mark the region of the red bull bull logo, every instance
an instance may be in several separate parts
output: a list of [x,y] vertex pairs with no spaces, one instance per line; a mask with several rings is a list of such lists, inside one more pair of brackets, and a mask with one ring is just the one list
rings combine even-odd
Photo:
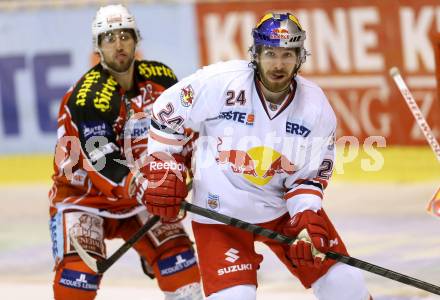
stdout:
[[189,85],[181,89],[180,97],[181,101],[181,103],[184,107],[188,107],[193,104],[192,103],[194,98],[194,93],[193,89],[191,85]]
[[256,177],[258,176],[255,169],[255,165],[253,160],[247,152],[240,150],[228,150],[224,151],[220,151],[216,160],[218,164],[230,164],[231,168],[234,173],[240,173],[250,175]]
[[272,162],[272,163],[262,177],[265,178],[274,176],[276,174],[280,174],[285,173],[289,175],[293,175],[296,171],[296,166],[289,161],[285,156],[281,154],[276,160]]
[[273,29],[270,35],[270,38],[273,39],[289,39],[289,31],[287,29],[283,28],[276,28],[274,29]]
[[[287,157],[271,148],[262,146],[254,147],[246,151],[234,149],[228,150],[218,150],[218,155],[216,159],[218,165],[229,166],[233,173],[241,174],[247,180],[256,185],[262,186],[267,184],[276,175],[286,174],[287,175],[291,175],[296,172],[297,168]],[[222,145],[220,141],[219,146]]]

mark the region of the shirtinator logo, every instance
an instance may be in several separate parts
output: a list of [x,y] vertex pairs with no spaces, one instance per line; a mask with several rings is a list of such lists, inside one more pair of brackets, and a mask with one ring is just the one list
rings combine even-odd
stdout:
[[240,258],[239,257],[237,254],[239,253],[239,251],[233,248],[231,248],[226,252],[225,253],[226,257],[225,260],[230,262],[233,263]]

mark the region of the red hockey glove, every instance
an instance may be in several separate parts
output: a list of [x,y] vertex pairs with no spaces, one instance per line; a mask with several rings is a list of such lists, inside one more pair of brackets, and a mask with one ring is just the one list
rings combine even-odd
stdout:
[[158,152],[151,155],[147,158],[147,163],[133,176],[130,184],[129,195],[136,198],[138,202],[144,204],[149,212],[168,220],[176,218],[179,212],[181,201],[185,199],[188,193],[186,185],[186,168],[184,164],[184,160],[179,154],[172,155],[162,152]]
[[320,210],[316,213],[311,210],[304,211],[294,215],[287,224],[283,231],[287,236],[297,237],[297,241],[291,245],[289,252],[289,256],[296,265],[306,265],[319,268],[325,258],[325,254],[329,249],[329,237],[327,224],[325,220],[322,216],[322,210]]

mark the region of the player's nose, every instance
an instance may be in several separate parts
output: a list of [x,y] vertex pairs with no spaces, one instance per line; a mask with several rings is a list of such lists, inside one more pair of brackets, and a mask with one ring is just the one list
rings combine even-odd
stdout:
[[122,44],[122,42],[119,36],[117,36],[115,42],[116,49],[119,50],[123,49]]
[[282,58],[278,57],[273,59],[273,63],[272,66],[274,70],[281,70],[283,68],[284,64],[284,62]]

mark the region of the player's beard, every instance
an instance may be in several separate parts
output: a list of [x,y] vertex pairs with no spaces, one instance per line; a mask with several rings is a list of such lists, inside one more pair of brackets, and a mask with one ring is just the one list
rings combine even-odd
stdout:
[[122,73],[128,71],[134,60],[134,54],[132,54],[126,53],[126,55],[125,59],[121,60],[116,57],[111,61],[110,62],[106,62],[107,66],[113,70],[119,73]]
[[[287,89],[290,85],[291,81],[293,77],[293,70],[289,72],[289,71],[284,70],[276,71],[269,71],[261,70],[260,68],[259,76],[262,83],[266,88],[272,92],[281,92]],[[283,79],[281,80],[275,80],[269,79],[271,78],[269,77],[274,75],[282,75]]]

